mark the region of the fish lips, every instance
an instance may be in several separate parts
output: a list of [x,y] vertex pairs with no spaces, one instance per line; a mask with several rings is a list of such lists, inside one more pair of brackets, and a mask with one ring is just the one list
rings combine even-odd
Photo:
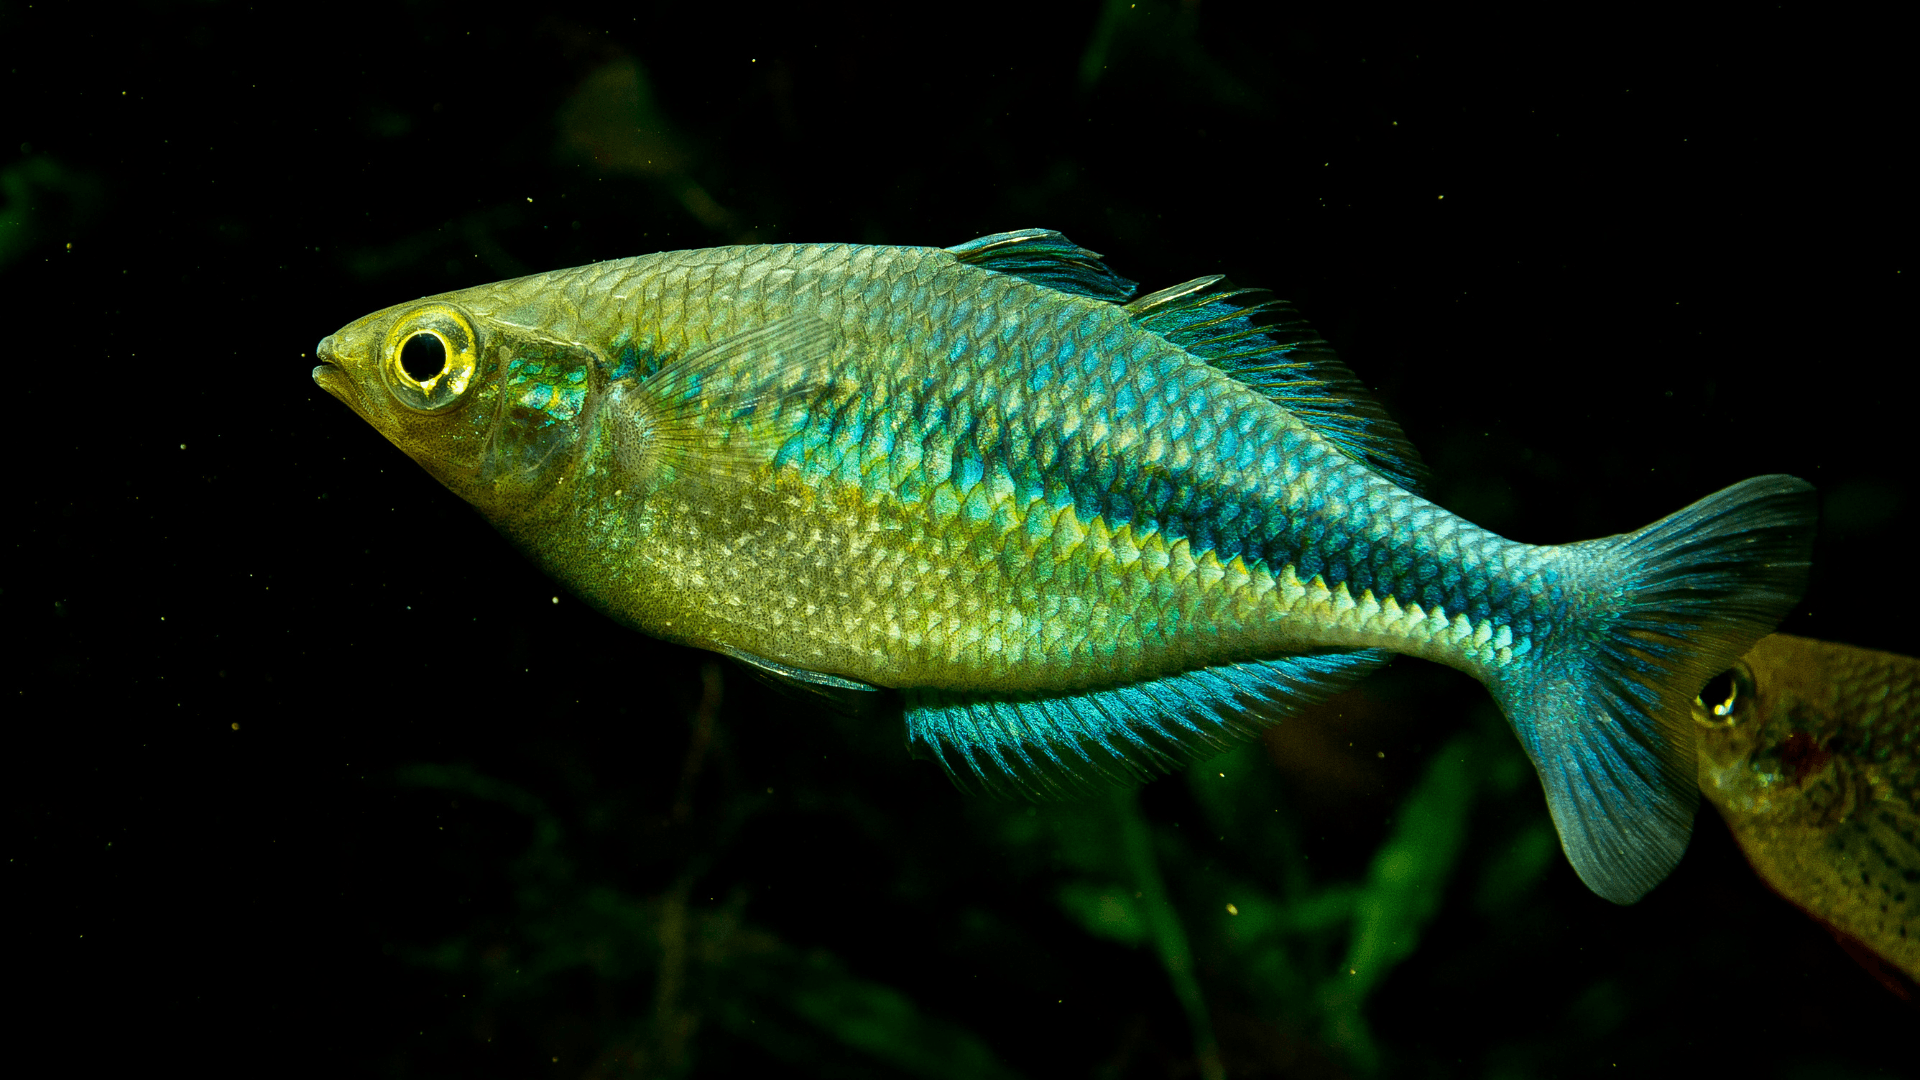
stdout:
[[370,407],[361,380],[345,359],[338,354],[335,336],[331,335],[321,341],[315,350],[316,356],[322,362],[312,368],[311,377],[318,386],[347,406],[352,412],[384,434],[387,430],[382,417],[376,416]]
[[335,348],[336,337],[330,334],[317,345],[315,355],[322,362],[312,368],[311,376],[317,385],[350,406],[357,408],[355,380],[342,363]]

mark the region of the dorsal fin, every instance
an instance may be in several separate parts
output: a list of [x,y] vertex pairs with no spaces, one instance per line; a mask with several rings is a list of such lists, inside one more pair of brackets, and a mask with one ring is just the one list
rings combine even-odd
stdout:
[[945,249],[960,261],[1071,294],[1114,303],[1123,303],[1134,294],[1138,284],[1116,274],[1104,264],[1101,254],[1082,248],[1054,230],[1025,229],[994,234]]
[[1427,479],[1427,468],[1400,428],[1294,307],[1263,289],[1238,288],[1219,275],[1210,275],[1152,293],[1124,305],[1137,324],[1252,387],[1304,421],[1347,453],[1406,489],[1418,493]]

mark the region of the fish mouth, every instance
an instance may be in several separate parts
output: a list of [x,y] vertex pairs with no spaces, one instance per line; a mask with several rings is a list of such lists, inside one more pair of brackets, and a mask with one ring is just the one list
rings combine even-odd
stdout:
[[351,394],[352,380],[341,364],[335,348],[335,337],[331,335],[322,340],[315,349],[315,356],[322,362],[312,368],[311,375],[316,384],[337,398],[351,404]]

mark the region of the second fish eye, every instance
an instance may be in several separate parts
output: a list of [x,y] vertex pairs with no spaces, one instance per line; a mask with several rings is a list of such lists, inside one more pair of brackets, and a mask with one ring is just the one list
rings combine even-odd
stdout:
[[1721,724],[1735,724],[1749,707],[1754,691],[1751,673],[1742,662],[1708,680],[1696,700],[1696,705],[1704,717]]
[[398,363],[404,373],[415,381],[424,384],[442,372],[446,368],[448,352],[446,344],[438,335],[427,331],[420,331],[410,336],[401,347]]

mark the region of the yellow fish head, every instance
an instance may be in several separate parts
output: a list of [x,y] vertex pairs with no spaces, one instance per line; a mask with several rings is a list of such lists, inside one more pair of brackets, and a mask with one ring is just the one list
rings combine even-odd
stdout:
[[391,307],[363,317],[320,341],[315,354],[323,362],[312,370],[315,383],[340,400],[454,492],[487,510],[495,487],[485,476],[501,387],[501,344],[484,323],[459,304],[436,298]]

